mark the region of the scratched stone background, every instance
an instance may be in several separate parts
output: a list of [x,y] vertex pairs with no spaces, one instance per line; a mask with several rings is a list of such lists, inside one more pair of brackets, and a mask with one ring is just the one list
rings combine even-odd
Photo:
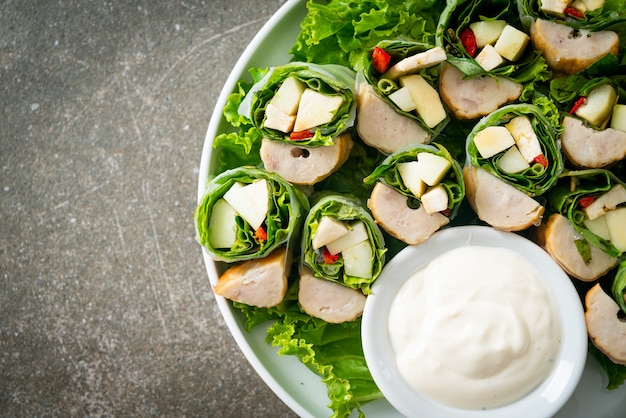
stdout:
[[294,415],[257,376],[238,349],[218,311],[194,235],[193,221],[200,156],[208,122],[220,89],[245,46],[285,0],[176,1],[156,0],[86,2],[75,0],[3,0],[0,5],[0,416],[151,416],[274,417]]

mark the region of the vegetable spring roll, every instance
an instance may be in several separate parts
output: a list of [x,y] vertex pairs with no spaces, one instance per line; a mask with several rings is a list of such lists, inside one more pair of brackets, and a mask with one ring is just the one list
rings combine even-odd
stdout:
[[437,45],[445,49],[448,54],[447,65],[441,77],[440,90],[442,98],[458,119],[475,119],[493,112],[502,105],[516,100],[522,93],[524,84],[531,84],[549,79],[550,75],[547,65],[540,52],[533,49],[529,44],[530,37],[523,29],[514,2],[504,1],[459,0],[448,2],[438,21],[436,39]]
[[619,63],[617,57],[620,41],[620,30],[618,26],[626,20],[626,13],[623,2],[615,1],[599,1],[595,2],[581,1],[557,1],[517,0],[521,21],[530,30],[532,42],[536,50],[540,51],[552,70],[558,74],[573,74],[583,70],[599,61],[615,64]]
[[386,248],[383,235],[374,220],[359,200],[348,196],[333,194],[328,194],[320,198],[312,207],[304,222],[302,241],[302,263],[311,270],[313,276],[333,281],[354,289],[360,289],[366,294],[370,294],[370,286],[379,275],[384,264]]
[[[529,104],[518,104],[505,106],[485,117],[471,130],[466,142],[466,158],[464,170],[468,200],[480,219],[499,229],[513,231],[518,231],[540,222],[544,209],[533,197],[542,195],[556,182],[563,169],[563,159],[559,149],[554,119],[559,119],[556,110]],[[549,118],[543,115],[544,111],[556,115]]]
[[367,144],[378,149],[385,154],[389,154],[416,143],[428,143],[434,135],[443,129],[449,120],[448,116],[436,89],[439,75],[439,64],[447,58],[444,50],[425,43],[402,41],[380,41],[364,61],[363,70],[357,76],[358,103],[357,116],[357,129],[361,138]]
[[252,123],[261,133],[263,137],[278,141],[312,147],[321,146],[332,146],[334,138],[354,125],[356,116],[356,99],[354,83],[355,73],[350,69],[343,66],[331,64],[320,65],[309,63],[294,62],[285,65],[271,68],[265,77],[252,87],[240,105],[239,113],[251,119]]
[[438,144],[418,145],[395,153],[387,157],[363,182],[376,185],[367,203],[377,223],[391,235],[409,245],[420,244],[456,216],[465,195],[465,188],[461,166],[444,147]]
[[622,160],[626,157],[626,102],[619,103],[620,97],[622,102],[626,96],[626,91],[623,87],[626,83],[625,76],[589,78],[580,73],[571,76],[561,77],[551,81],[550,86],[550,95],[566,114],[563,120],[562,149],[566,157],[573,166],[583,168],[603,168]]
[[232,262],[261,258],[265,257],[281,246],[291,244],[290,240],[299,233],[302,221],[309,207],[308,200],[300,191],[279,176],[262,169],[250,167],[241,167],[221,173],[209,182],[206,193],[194,213],[198,241],[217,261]]
[[600,169],[569,171],[563,174],[558,183],[547,195],[550,211],[554,213],[539,230],[539,242],[569,274],[583,281],[593,281],[604,275],[618,263],[618,258],[626,248],[626,232],[623,227],[626,223],[626,189],[623,182],[609,171]]

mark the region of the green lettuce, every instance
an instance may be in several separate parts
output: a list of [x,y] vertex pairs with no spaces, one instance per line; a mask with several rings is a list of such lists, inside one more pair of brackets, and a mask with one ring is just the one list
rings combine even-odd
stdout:
[[[352,196],[341,195],[336,193],[327,193],[317,198],[316,203],[312,205],[303,225],[302,242],[301,247],[303,264],[310,268],[314,276],[336,282],[351,288],[360,289],[366,294],[372,293],[370,287],[379,275],[384,265],[386,251],[384,237],[378,226],[361,201]],[[320,219],[324,216],[328,216],[342,222],[352,223],[358,221],[363,221],[368,234],[368,240],[372,250],[372,276],[367,278],[352,276],[345,273],[342,257],[332,263],[326,263],[319,250],[313,249],[312,240],[317,230]]]
[[[481,119],[467,137],[466,146],[466,164],[483,168],[502,180],[533,197],[542,195],[551,188],[558,179],[564,168],[563,158],[557,138],[559,126],[558,111],[550,106],[549,101],[544,97],[539,97],[535,104],[517,104],[504,106]],[[547,168],[539,163],[534,163],[527,169],[518,173],[508,173],[501,170],[497,163],[503,152],[488,158],[481,157],[475,144],[474,139],[477,133],[490,126],[506,125],[514,116],[529,116],[534,131],[540,143],[544,156],[547,161]]]
[[264,137],[274,140],[294,144],[289,134],[265,127],[266,108],[278,89],[287,78],[292,77],[302,82],[309,88],[328,96],[339,96],[343,102],[331,121],[315,128],[314,136],[308,138],[297,140],[298,145],[313,147],[318,146],[332,146],[334,138],[354,125],[356,117],[356,93],[354,83],[354,72],[348,67],[332,64],[319,65],[311,63],[293,62],[288,64],[271,68],[263,79],[254,84],[243,99],[238,110],[240,115],[250,119],[253,125]]
[[623,314],[626,314],[626,262],[622,261],[614,278],[611,290],[614,298],[620,307]]
[[[194,212],[195,223],[198,242],[211,253],[215,260],[227,262],[233,262],[265,257],[278,247],[287,244],[293,245],[292,238],[300,233],[300,225],[309,207],[309,202],[302,192],[276,174],[255,167],[240,167],[221,173],[209,182],[206,193]],[[252,227],[241,216],[236,216],[237,228],[237,237],[234,245],[230,248],[216,248],[210,240],[211,216],[214,206],[235,183],[249,184],[259,179],[266,179],[269,190],[269,209],[264,225],[267,237],[263,240],[258,239]]]
[[419,200],[406,186],[402,180],[398,168],[398,164],[401,163],[418,160],[418,154],[425,152],[443,157],[450,162],[451,168],[445,176],[439,183],[444,187],[448,195],[448,208],[450,211],[447,216],[453,220],[460,208],[465,195],[465,186],[463,178],[462,168],[458,161],[454,160],[446,148],[439,144],[434,143],[429,145],[416,145],[410,148],[396,152],[387,157],[369,176],[364,179],[364,182],[368,184],[374,184],[379,181],[392,188],[411,199],[416,201],[415,207],[419,207]]
[[290,51],[296,60],[309,62],[341,64],[356,69],[364,56],[381,40],[403,38],[429,43],[434,43],[435,24],[444,4],[436,0],[388,0],[343,1],[339,0],[322,1],[308,0],[307,5],[308,13],[301,23],[301,30],[295,43]]
[[589,342],[588,347],[589,354],[594,358],[605,372],[606,372],[608,379],[607,389],[612,390],[619,388],[626,380],[626,366],[624,365],[614,363],[591,342]]

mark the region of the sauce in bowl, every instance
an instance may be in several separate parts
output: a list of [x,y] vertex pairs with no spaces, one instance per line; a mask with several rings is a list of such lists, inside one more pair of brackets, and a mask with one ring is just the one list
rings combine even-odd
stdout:
[[538,386],[550,373],[560,349],[562,331],[556,303],[536,268],[523,257],[510,249],[484,246],[462,246],[440,254],[410,276],[398,291],[391,304],[388,321],[388,328],[398,370],[409,386],[433,400],[452,407],[477,410],[496,408],[518,400]]

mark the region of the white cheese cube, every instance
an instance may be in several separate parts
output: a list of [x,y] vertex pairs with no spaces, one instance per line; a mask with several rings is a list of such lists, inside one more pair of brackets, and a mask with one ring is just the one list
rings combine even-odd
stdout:
[[343,222],[339,221],[332,217],[328,216],[323,216],[319,221],[317,229],[312,239],[312,245],[313,249],[318,249],[333,241],[338,239],[347,234],[348,234],[349,230]]
[[335,255],[356,244],[369,239],[366,227],[362,221],[356,221],[348,227],[350,232],[338,239],[326,244],[326,247],[330,254]]
[[493,46],[488,44],[481,51],[475,58],[476,62],[486,71],[491,71],[499,66],[504,63],[504,59],[498,54]]
[[417,197],[421,197],[426,190],[427,186],[425,182],[419,177],[419,166],[418,161],[409,161],[411,162],[398,163],[397,165],[398,171],[403,182],[406,187]]
[[618,98],[615,89],[609,84],[603,84],[590,91],[584,103],[575,110],[575,115],[586,120],[592,125],[598,127],[602,127],[611,115]]
[[543,154],[543,152],[538,138],[532,126],[532,124],[528,116],[523,115],[521,116],[517,116],[512,119],[505,125],[513,137],[516,145],[524,159],[529,163],[533,162],[536,157]]
[[525,49],[529,42],[530,38],[527,34],[507,24],[503,30],[499,38],[494,47],[496,52],[501,56],[513,62],[518,60],[523,54]]
[[266,108],[265,119],[263,123],[263,126],[270,129],[274,129],[286,133],[292,132],[296,117],[283,113],[280,109],[269,103]]
[[430,84],[419,75],[411,74],[400,78],[400,83],[403,87],[407,87],[416,106],[416,111],[428,127],[433,128],[441,122],[447,117],[446,113],[438,93]]
[[416,110],[416,106],[413,100],[410,92],[407,87],[403,87],[388,95],[390,100],[394,103],[402,110],[406,112],[410,112]]
[[529,163],[526,161],[516,146],[512,146],[497,160],[497,164],[499,168],[503,171],[507,173],[518,173],[524,171],[530,167]]
[[540,2],[541,6],[541,10],[549,14],[562,15],[564,11],[568,6],[571,0],[541,0]]
[[267,215],[269,208],[269,191],[266,179],[262,179],[243,186],[238,182],[225,193],[223,197],[244,220],[249,223],[254,230],[258,229],[263,223]]
[[448,207],[448,202],[449,198],[445,188],[441,185],[437,185],[428,189],[428,190],[421,198],[421,203],[425,211],[429,214],[440,212],[446,210]]
[[355,277],[368,278],[372,277],[373,255],[373,251],[369,241],[363,241],[342,251],[342,255],[344,266],[344,271],[346,275]]
[[498,39],[506,25],[506,21],[502,20],[485,20],[471,23],[469,26],[473,33],[475,38],[477,47],[482,48],[487,45],[493,45]]
[[610,236],[610,241],[618,250],[623,252],[626,251],[626,207],[622,207],[605,213],[606,221]]
[[610,127],[621,131],[626,132],[626,105],[622,104],[616,104],[613,109]]
[[451,167],[450,161],[443,157],[427,152],[418,153],[418,171],[417,175],[429,186],[435,186],[441,181]]
[[269,103],[279,109],[284,113],[288,115],[296,115],[301,97],[306,87],[304,83],[293,77],[289,77],[285,79],[272,98]]
[[333,120],[335,113],[343,103],[342,97],[338,95],[326,95],[311,89],[306,88],[301,97],[294,126],[294,131],[298,132],[307,130],[327,123]]
[[482,158],[489,158],[501,152],[506,150],[515,144],[514,138],[506,127],[502,126],[489,126],[475,134],[473,141],[479,153]]

